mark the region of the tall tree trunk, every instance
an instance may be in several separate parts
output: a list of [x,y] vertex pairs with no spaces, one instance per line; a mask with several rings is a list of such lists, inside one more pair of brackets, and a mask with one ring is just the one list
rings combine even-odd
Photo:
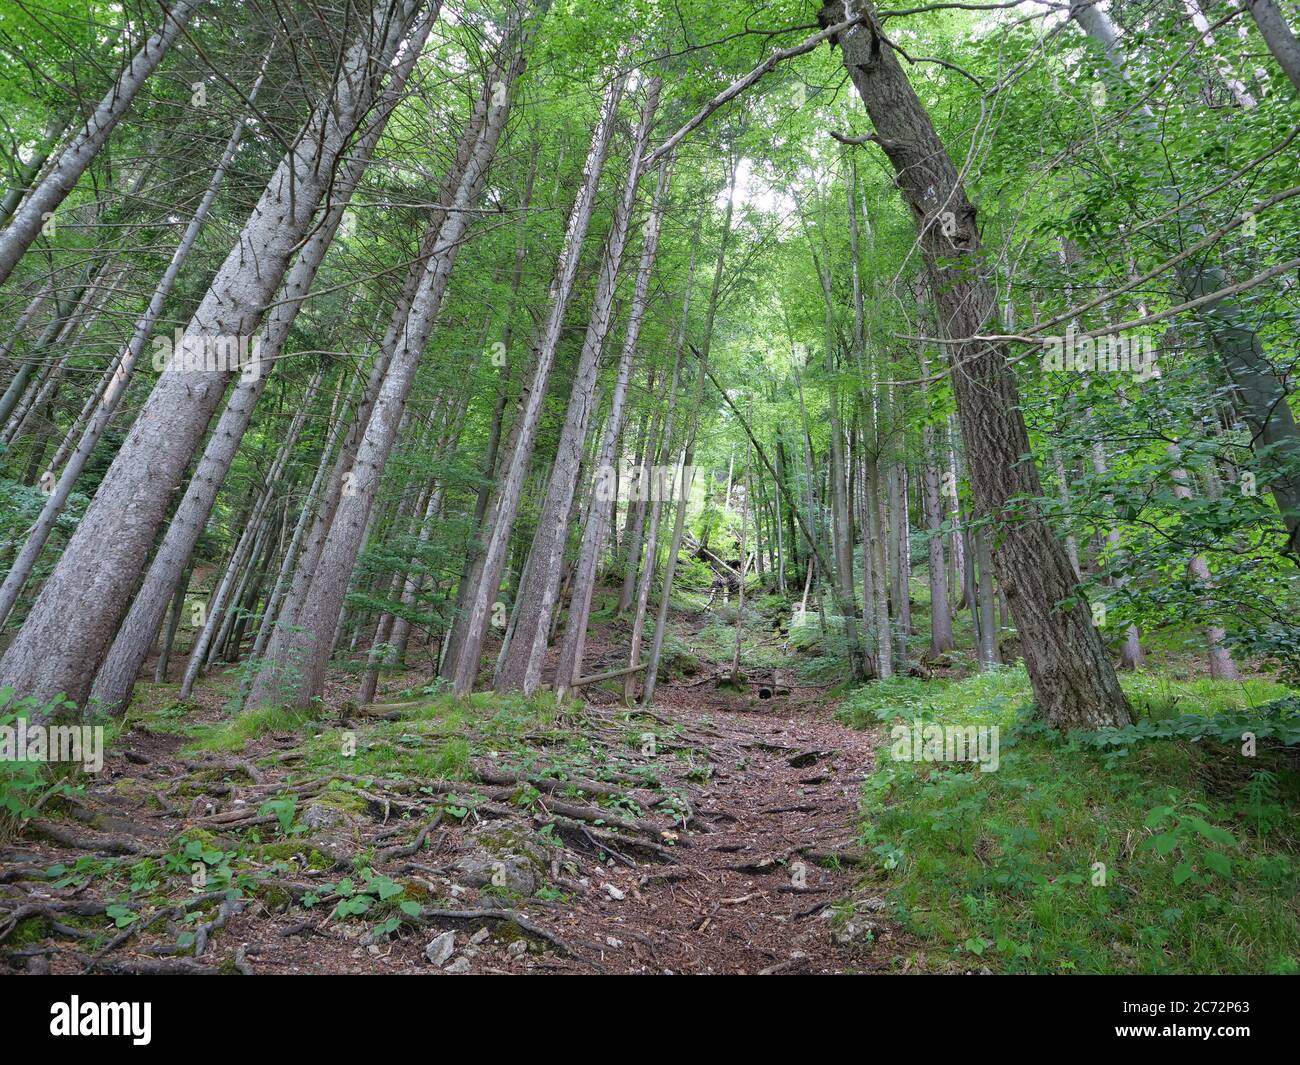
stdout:
[[[595,482],[598,486],[607,469],[612,473],[615,451],[622,427],[625,399],[633,362],[649,300],[649,289],[657,256],[660,228],[668,187],[668,158],[661,163],[650,213],[645,224],[640,262],[602,446]],[[562,696],[580,675],[592,597],[596,583],[601,546],[607,527],[613,529],[615,513],[600,506],[599,492],[593,486],[593,497],[573,578],[573,591],[556,673],[555,686],[557,696]]]
[[[953,383],[977,505],[998,523],[996,566],[1014,615],[1038,707],[1052,725],[1063,729],[1120,726],[1131,722],[1131,712],[1086,604],[1063,605],[1074,589],[1069,560],[1033,501],[1041,496],[1041,484],[1032,454],[1015,378],[1002,346],[969,338],[979,335],[993,315],[994,293],[983,277],[976,217],[951,158],[882,33],[869,0],[860,0],[861,22],[837,36],[846,69],[858,89],[883,150],[895,169],[898,187],[917,220],[933,298],[947,335],[957,341],[950,352]],[[845,9],[839,0],[819,12],[823,26],[837,25]]]
[[[339,80],[290,153],[283,159],[185,331],[183,342],[172,355],[24,625],[0,662],[0,683],[44,704],[61,692],[74,703],[84,703],[97,670],[124,613],[167,512],[171,492],[191,460],[234,372],[219,364],[217,369],[191,368],[194,354],[209,358],[217,346],[248,345],[293,256],[315,217],[317,206],[334,179],[334,167],[375,98],[376,90],[420,6],[419,0],[382,0],[369,21],[367,34],[349,48],[340,65]],[[162,595],[169,597],[173,586],[169,580]]]
[[352,467],[350,489],[340,500],[308,592],[296,621],[300,631],[294,634],[289,646],[303,651],[304,670],[292,702],[304,706],[320,695],[331,648],[327,638],[341,614],[349,578],[359,554],[367,521],[432,327],[438,316],[456,258],[474,214],[468,209],[478,200],[509,112],[509,93],[523,68],[530,31],[525,28],[512,43],[515,52],[502,81],[503,94],[488,86],[492,98],[484,127],[443,225],[425,275],[411,302],[411,311],[403,327]]
[[490,511],[487,535],[477,581],[465,603],[465,610],[457,624],[464,630],[450,672],[455,692],[463,696],[471,692],[478,674],[482,645],[505,567],[506,556],[523,485],[531,458],[546,389],[558,346],[563,320],[573,289],[581,253],[594,208],[595,197],[627,76],[618,74],[609,83],[584,167],[581,188],[569,218],[564,244],[552,285],[549,317],[536,349],[535,384],[518,419],[518,432]]
[[182,31],[202,0],[178,0],[164,15],[163,25],[133,57],[76,135],[61,151],[58,159],[37,185],[23,200],[6,227],[0,231],[0,284],[4,283],[53,213],[72,190],[98,153],[117,124],[130,108],[135,97]]
[[597,290],[574,380],[570,401],[532,546],[528,580],[520,585],[510,653],[498,671],[495,683],[498,691],[519,690],[531,695],[540,684],[551,620],[557,603],[568,531],[566,518],[572,508],[584,444],[588,434],[601,355],[612,317],[612,308],[640,176],[639,161],[648,141],[662,85],[658,78],[650,80],[629,160],[629,170],[621,202],[617,205],[604,251]]
[[[0,627],[4,624],[70,497],[76,482],[107,427],[134,374],[136,364],[161,315],[165,303],[197,239],[242,139],[246,120],[242,116],[236,123],[211,179],[143,313],[136,323],[131,338],[110,368],[111,372],[94,414],[82,433],[77,447],[56,483],[0,590]],[[249,94],[250,105],[256,99],[264,76],[260,72]],[[57,455],[50,467],[55,468],[59,461]],[[264,74],[269,51],[262,68]]]
[[[91,693],[97,703],[110,709],[121,707],[129,697],[136,676],[149,651],[140,634],[156,631],[175,580],[188,564],[258,402],[328,250],[384,126],[400,96],[439,10],[436,4],[425,11],[409,40],[409,47],[358,143],[345,169],[331,189],[332,197],[285,279],[263,330],[261,356],[268,365],[236,384],[130,608],[98,670]],[[395,53],[403,38],[389,36],[384,55]]]

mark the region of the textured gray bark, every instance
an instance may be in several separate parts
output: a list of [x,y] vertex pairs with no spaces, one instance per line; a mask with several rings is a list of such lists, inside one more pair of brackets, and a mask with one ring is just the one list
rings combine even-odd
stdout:
[[559,594],[569,524],[566,519],[572,509],[585,442],[588,435],[601,356],[612,319],[612,309],[639,182],[638,162],[647,145],[661,89],[659,78],[650,81],[629,158],[629,170],[622,197],[615,210],[603,254],[597,289],[574,379],[567,413],[533,542],[527,582],[521,583],[517,596],[518,609],[513,628],[511,651],[498,671],[495,684],[498,691],[519,690],[531,695],[540,685],[549,630]]
[[[635,666],[640,661],[650,590],[655,579],[659,548],[659,536],[664,501],[661,494],[657,491],[652,494],[644,521],[644,559],[638,580],[629,641],[629,666]],[[673,453],[673,433],[684,341],[689,312],[689,289],[688,285],[684,304],[682,322],[669,392],[669,401],[656,462],[648,465],[667,465]],[[624,677],[624,698],[630,701],[635,695],[637,679],[633,672]],[[676,542],[680,547],[680,537]]]
[[339,618],[369,515],[428,337],[439,311],[464,236],[474,216],[469,209],[477,203],[509,111],[509,92],[523,67],[528,36],[526,32],[518,42],[514,58],[504,77],[504,100],[493,95],[481,137],[476,145],[414,297],[351,470],[350,491],[343,493],[296,623],[302,631],[294,635],[289,646],[302,649],[303,677],[290,701],[304,706],[320,695],[331,648],[327,637]]
[[[266,648],[310,523],[341,434],[347,423],[347,409],[351,404],[353,396],[351,391],[340,409],[336,400],[336,408],[332,413],[327,439],[322,449],[312,481],[305,496],[292,534],[284,552],[276,581],[268,600],[251,653],[253,660],[259,660]],[[241,691],[241,707],[251,685],[251,680],[246,680]],[[352,386],[355,390],[356,378],[352,378]]]
[[[657,254],[661,222],[669,178],[666,158],[661,164],[650,213],[645,226],[640,262],[602,445],[597,473],[599,479],[602,469],[612,466],[623,421],[625,400],[633,362],[649,298],[649,289]],[[574,571],[573,590],[564,637],[557,666],[555,685],[556,694],[561,696],[581,673],[588,619],[597,576],[601,548],[607,529],[612,527],[614,513],[593,499],[589,509],[578,560]]]
[[878,491],[880,446],[876,410],[878,386],[874,365],[867,362],[865,327],[865,309],[860,272],[860,263],[856,158],[850,154],[849,180],[846,189],[850,241],[854,355],[860,378],[859,403],[863,419],[862,521],[864,586],[863,601],[864,626],[877,677],[883,679],[893,676],[893,664],[889,601],[885,575],[884,532]]
[[549,317],[536,349],[535,384],[519,417],[518,432],[488,517],[489,529],[482,555],[479,580],[464,604],[463,636],[451,674],[455,693],[466,696],[474,687],[491,612],[504,571],[507,551],[522,488],[536,438],[537,426],[566,311],[593,210],[595,197],[627,75],[614,76],[608,87],[584,167],[580,191],[569,218],[563,246],[552,285]]
[[201,0],[178,0],[164,15],[163,25],[134,56],[77,134],[61,151],[58,159],[37,185],[23,200],[7,226],[0,233],[0,284],[4,283],[52,214],[76,185],[122,117],[127,113],[135,97],[179,35]]
[[[634,600],[637,574],[640,568],[646,512],[646,502],[643,493],[638,492],[635,499],[629,502],[625,522],[624,537],[623,578],[617,608],[618,615],[622,616],[630,609]],[[649,418],[643,420],[640,441],[633,467],[642,483],[649,478],[648,467],[652,465],[649,457],[657,446],[658,414],[657,409]],[[650,372],[650,385],[648,391],[653,391],[654,373],[653,367]]]
[[[346,51],[334,89],[276,171],[184,332],[186,340],[172,355],[21,630],[0,661],[2,684],[44,703],[60,693],[82,704],[125,611],[166,514],[171,493],[192,459],[233,372],[188,366],[185,348],[206,353],[216,338],[233,338],[250,343],[294,253],[298,250],[334,177],[335,166],[369,108],[401,42],[422,5],[416,0],[381,0],[363,36]],[[175,586],[168,580],[162,594],[167,599]]]
[[[1058,728],[1121,726],[1131,722],[1131,712],[1085,603],[1065,607],[1075,588],[1067,557],[1033,501],[1041,496],[1041,482],[1032,455],[1015,377],[1004,348],[978,340],[951,346],[952,379],[976,501],[981,512],[997,522],[996,566],[1018,628],[1022,651],[1040,712]],[[891,48],[883,43],[870,0],[858,0],[859,23],[837,36],[845,67],[854,82],[884,152],[895,170],[897,185],[917,220],[934,303],[946,334],[954,339],[979,336],[994,313],[993,290],[983,277],[975,207],[968,200],[954,164]],[[823,24],[837,25],[845,8],[838,0],[818,12]]]
[[[265,652],[265,660],[257,674],[247,698],[254,705],[268,705],[282,701],[284,690],[291,689],[300,670],[302,653],[297,644],[298,617],[307,596],[341,498],[345,482],[351,472],[369,420],[413,300],[438,240],[440,229],[455,198],[471,156],[478,142],[487,116],[489,94],[480,94],[459,143],[455,157],[443,182],[438,201],[420,241],[418,258],[411,264],[370,369],[354,419],[335,462],[280,609]],[[493,68],[493,78],[499,74],[500,56]]]
[[[346,168],[331,188],[331,200],[286,277],[262,332],[263,371],[236,384],[127,615],[95,679],[91,697],[106,707],[120,707],[129,696],[137,672],[149,653],[142,634],[157,630],[170,588],[188,563],[257,405],[319,269],[339,227],[352,194],[360,180],[384,126],[400,95],[439,8],[435,5],[425,11],[408,42],[408,48],[383,95],[382,102],[349,156]],[[385,55],[392,55],[403,40],[401,36],[385,43]]]
[[[206,189],[144,311],[136,323],[130,339],[111,367],[111,374],[75,449],[69,458],[0,590],[0,627],[4,624],[70,497],[76,482],[113,416],[134,374],[137,362],[162,312],[165,303],[199,235],[243,136],[245,120],[241,117],[236,123]],[[249,94],[250,103],[255,100],[262,83],[260,72]],[[60,459],[57,452],[50,469],[58,468]]]
[[[242,592],[233,588],[234,579],[243,580],[246,569],[259,555],[263,542],[261,538],[270,525],[268,520],[274,495],[303,427],[323,375],[319,369],[309,385],[302,403],[295,412],[284,438],[267,473],[256,504],[246,524],[222,581],[209,605],[206,622],[195,644],[182,681],[180,697],[187,700],[204,664],[219,648]],[[158,579],[164,579],[166,574],[161,572]],[[220,620],[222,629],[216,628]]]

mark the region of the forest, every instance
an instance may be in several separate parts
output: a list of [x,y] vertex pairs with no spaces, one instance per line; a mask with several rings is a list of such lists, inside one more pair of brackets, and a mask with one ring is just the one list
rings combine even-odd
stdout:
[[0,37],[0,972],[37,975],[542,974],[1300,974],[1300,437],[1292,377],[1300,360],[1300,4],[1293,0],[100,0],[1,0]]

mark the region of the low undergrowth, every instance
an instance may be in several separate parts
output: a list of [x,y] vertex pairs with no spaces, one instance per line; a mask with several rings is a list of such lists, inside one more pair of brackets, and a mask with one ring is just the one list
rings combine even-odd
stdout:
[[[1292,693],[1270,682],[1171,681],[1151,673],[1125,677],[1123,683],[1140,717],[1132,728],[1061,737],[1031,716],[1027,676],[1019,668],[998,670],[956,681],[899,678],[854,690],[840,715],[858,728],[886,724],[875,771],[863,785],[862,840],[879,858],[871,877],[884,888],[895,918],[930,945],[974,968],[1037,973],[1290,973],[1300,971],[1300,832],[1300,774],[1296,773],[1300,718]],[[968,762],[912,760],[912,723],[998,729],[998,757],[987,770]]]

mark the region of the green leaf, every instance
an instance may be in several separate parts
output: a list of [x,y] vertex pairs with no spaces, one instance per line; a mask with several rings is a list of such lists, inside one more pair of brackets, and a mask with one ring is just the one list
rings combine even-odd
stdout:
[[1230,858],[1218,852],[1206,850],[1202,855],[1202,859],[1205,865],[1212,871],[1223,877],[1231,877],[1232,870]]
[[1173,811],[1173,806],[1158,806],[1148,812],[1144,824],[1146,828],[1150,829],[1160,826],[1164,821]]

